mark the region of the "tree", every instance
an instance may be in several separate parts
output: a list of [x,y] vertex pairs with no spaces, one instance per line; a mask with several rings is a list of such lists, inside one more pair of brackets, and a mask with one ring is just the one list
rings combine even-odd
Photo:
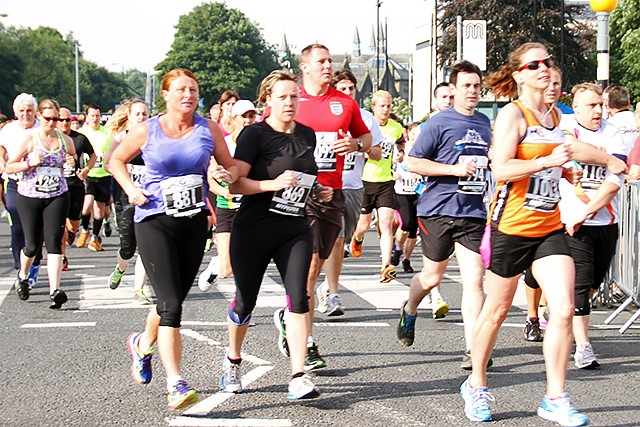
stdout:
[[610,76],[611,82],[620,84],[626,87],[630,91],[631,100],[640,101],[640,59],[640,28],[637,23],[640,22],[640,0],[620,0],[615,10],[612,12],[610,22],[610,66],[611,72]]
[[[556,64],[560,67],[561,33],[562,23],[559,0],[444,0],[440,22],[444,32],[443,41],[438,47],[439,63],[451,65],[456,61],[456,18],[459,14],[464,20],[483,19],[487,21],[487,73],[495,71],[501,66],[507,63],[509,53],[523,43],[534,40],[533,27],[534,19],[533,12],[534,8],[533,1],[537,2],[537,41],[546,45],[551,56],[556,59]],[[577,19],[586,6],[582,5],[574,6],[567,5],[565,13],[564,59],[565,65],[563,82],[564,88],[569,88],[578,82],[593,81],[595,77],[595,31],[591,25]]]
[[[397,97],[392,100],[391,113],[397,117],[399,123],[404,124],[407,119],[411,114],[412,109],[407,103],[405,99],[401,97]],[[373,97],[373,92],[364,101],[365,109],[372,111]]]
[[17,52],[17,47],[14,39],[9,35],[4,26],[0,25],[0,52],[0,80],[0,112],[8,116],[6,117],[13,117],[12,104],[16,94],[16,85],[24,71],[24,64],[21,57]]
[[206,108],[215,103],[226,89],[236,89],[243,98],[255,99],[257,88],[262,78],[275,69],[279,68],[275,49],[266,43],[258,27],[253,23],[239,10],[227,7],[224,3],[214,2],[196,6],[190,14],[180,16],[175,37],[172,46],[165,59],[155,67],[163,74],[175,68],[187,68],[194,72],[200,84],[200,96],[204,98]]

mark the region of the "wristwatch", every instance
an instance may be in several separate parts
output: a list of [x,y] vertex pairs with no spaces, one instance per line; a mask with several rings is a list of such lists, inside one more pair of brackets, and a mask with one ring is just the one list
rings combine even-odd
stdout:
[[363,143],[361,139],[356,139],[357,145],[357,151],[360,152],[363,148]]

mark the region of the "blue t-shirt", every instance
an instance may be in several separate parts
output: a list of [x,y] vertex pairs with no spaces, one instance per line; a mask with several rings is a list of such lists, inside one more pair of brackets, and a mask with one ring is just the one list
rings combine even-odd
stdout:
[[425,191],[419,196],[417,210],[418,216],[427,217],[440,215],[456,217],[486,218],[487,214],[483,198],[486,187],[488,168],[488,152],[492,137],[490,121],[487,116],[477,111],[471,116],[460,114],[453,108],[449,108],[428,119],[409,154],[410,157],[425,158],[438,163],[449,164],[456,164],[469,158],[476,163],[477,169],[474,177],[464,178],[452,176],[430,176],[426,181]]

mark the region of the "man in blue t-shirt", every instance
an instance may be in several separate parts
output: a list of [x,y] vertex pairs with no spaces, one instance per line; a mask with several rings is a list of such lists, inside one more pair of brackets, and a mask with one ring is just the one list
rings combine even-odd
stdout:
[[489,118],[475,110],[480,98],[482,79],[480,68],[467,61],[463,61],[451,67],[450,86],[453,97],[453,105],[427,121],[409,155],[408,170],[427,177],[425,190],[419,197],[417,209],[422,239],[423,270],[412,278],[408,299],[401,308],[401,317],[397,330],[398,341],[407,346],[412,345],[418,306],[431,289],[439,284],[446,270],[451,254],[455,251],[462,279],[463,291],[461,310],[463,316],[466,346],[462,368],[471,369],[471,341],[473,324],[481,310],[484,300],[482,281],[484,270],[479,250],[487,214],[483,198],[487,187],[488,155],[491,139],[491,130]]

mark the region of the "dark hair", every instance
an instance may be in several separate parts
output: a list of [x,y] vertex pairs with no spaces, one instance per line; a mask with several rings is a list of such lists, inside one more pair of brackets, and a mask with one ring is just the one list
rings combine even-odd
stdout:
[[608,94],[608,104],[609,108],[618,110],[627,109],[630,107],[630,98],[628,90],[624,87],[616,84],[608,86],[605,90]]
[[343,80],[348,80],[357,85],[357,80],[351,71],[352,70],[346,69],[341,69],[343,70],[334,71],[333,76],[332,74],[331,86],[335,87],[337,83]]
[[464,60],[458,63],[457,63],[451,68],[450,75],[450,83],[455,86],[457,82],[457,77],[460,72],[471,73],[471,74],[475,73],[479,76],[481,83],[483,78],[482,73],[479,67],[471,62],[466,60]]
[[443,87],[449,87],[449,83],[445,82],[440,82],[442,83],[437,84],[433,92],[433,96],[436,97],[437,95],[438,90]]
[[100,107],[94,104],[90,104],[86,106],[85,110],[85,114],[88,115],[88,111],[91,109],[92,109],[96,110],[101,111]]
[[235,97],[236,101],[241,99],[237,91],[235,90],[226,90],[220,97],[218,102],[222,107],[222,104],[228,101],[230,99]]

